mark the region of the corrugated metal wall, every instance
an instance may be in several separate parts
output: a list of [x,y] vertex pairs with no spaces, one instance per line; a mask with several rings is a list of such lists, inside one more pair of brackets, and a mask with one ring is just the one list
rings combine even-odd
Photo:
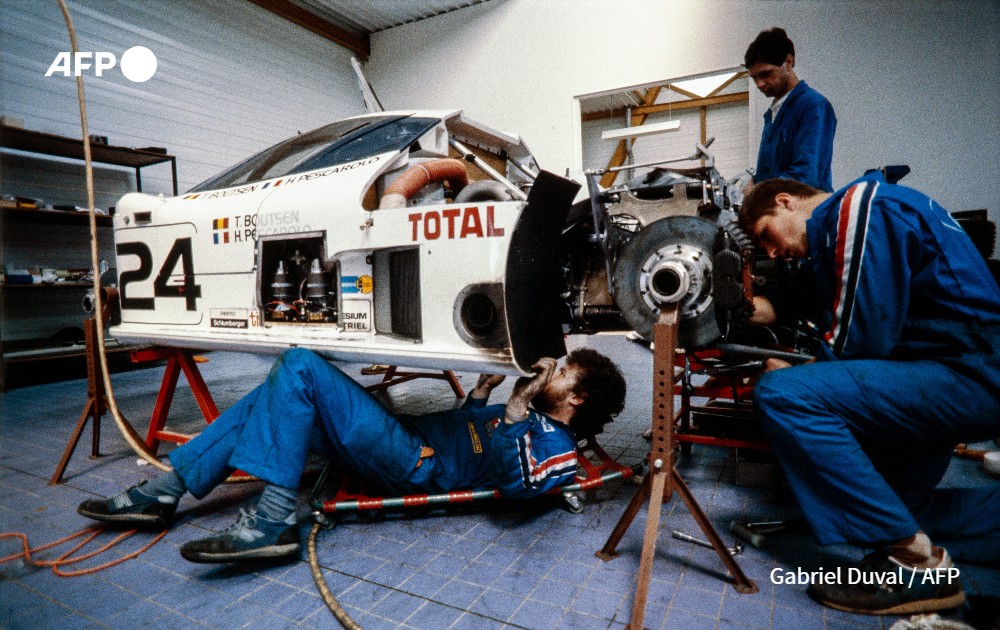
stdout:
[[[171,0],[163,2],[136,2],[132,0],[73,0],[69,4],[81,51],[109,51],[119,59],[124,51],[139,44],[152,50],[159,62],[155,75],[145,83],[132,83],[116,67],[100,76],[84,74],[90,132],[108,137],[110,144],[135,147],[160,146],[177,156],[181,191],[255,152],[291,135],[364,110],[349,62],[350,52],[243,0]],[[25,128],[77,137],[81,134],[74,78],[44,74],[59,52],[71,48],[62,16],[56,0],[2,0],[0,12],[0,114],[23,119]],[[170,193],[169,167],[150,167],[143,177],[144,191]]]
[[[127,0],[71,0],[69,4],[81,52],[112,52],[119,61],[124,51],[139,44],[152,50],[159,64],[151,80],[133,84],[120,72],[120,65],[98,77],[90,70],[84,77],[90,134],[106,136],[111,145],[131,147],[163,147],[177,158],[179,187],[182,191],[258,151],[297,133],[365,111],[346,50],[243,0],[167,0],[162,2]],[[56,0],[0,0],[0,115],[22,119],[24,128],[78,138],[81,132],[74,77],[44,75],[59,52],[71,49],[67,30]],[[0,217],[1,259],[8,268],[89,268],[89,237],[86,227],[2,221]],[[48,204],[87,205],[82,162],[7,151],[0,156],[0,193],[40,198]],[[0,337],[4,341],[47,337],[62,328],[80,326],[82,289],[0,292]],[[95,166],[96,206],[106,208],[135,186],[133,169]],[[172,194],[169,164],[144,168],[142,178],[144,192]],[[101,259],[113,260],[110,228],[101,228]]]

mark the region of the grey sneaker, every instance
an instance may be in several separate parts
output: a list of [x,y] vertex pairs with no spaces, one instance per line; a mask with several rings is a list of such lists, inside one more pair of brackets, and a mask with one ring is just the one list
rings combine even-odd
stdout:
[[867,555],[858,567],[850,567],[845,571],[838,571],[839,580],[829,583],[818,582],[810,585],[806,591],[812,598],[824,606],[852,613],[879,615],[898,615],[930,612],[958,607],[965,602],[965,594],[953,563],[946,551],[938,568],[916,569],[905,566],[883,552]]
[[144,481],[109,499],[95,500],[86,500],[78,506],[78,513],[88,518],[104,522],[156,527],[166,526],[172,519],[180,499],[169,495],[153,496],[141,491],[148,482]]
[[204,539],[188,542],[181,546],[180,553],[187,560],[200,563],[219,563],[250,560],[269,559],[287,559],[298,558],[300,551],[300,535],[294,512],[285,521],[270,521],[259,516],[254,509],[247,510],[241,509],[239,518],[234,524],[221,533]]

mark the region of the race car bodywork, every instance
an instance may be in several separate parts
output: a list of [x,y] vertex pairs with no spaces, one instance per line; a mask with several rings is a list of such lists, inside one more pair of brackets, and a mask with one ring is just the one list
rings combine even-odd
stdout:
[[330,358],[442,369],[526,373],[537,358],[565,354],[560,320],[558,251],[545,245],[556,242],[579,185],[539,170],[521,140],[470,121],[459,111],[382,112],[352,118],[288,139],[175,198],[132,193],[121,199],[113,216],[122,321],[110,331],[118,340],[207,349],[276,352],[292,346],[306,346]]
[[699,162],[693,169],[656,168],[608,191],[597,186],[598,171],[587,173],[590,200],[573,203],[580,184],[540,170],[522,141],[466,119],[460,111],[378,112],[341,121],[282,142],[177,197],[167,199],[135,193],[122,197],[114,217],[121,321],[111,332],[120,341],[274,353],[293,346],[309,347],[331,358],[428,368],[527,374],[539,357],[565,355],[564,334],[632,329],[648,339],[663,305],[679,304],[681,346],[706,347],[746,321],[750,302],[749,241],[735,229],[731,184],[723,180],[703,144],[694,155],[659,162]]

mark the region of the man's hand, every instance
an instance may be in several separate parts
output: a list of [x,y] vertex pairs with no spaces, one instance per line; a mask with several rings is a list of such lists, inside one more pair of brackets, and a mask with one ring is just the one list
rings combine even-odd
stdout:
[[508,424],[515,424],[526,419],[528,415],[528,404],[533,398],[544,390],[551,378],[557,365],[557,360],[547,357],[543,357],[530,368],[536,373],[531,377],[521,377],[516,381],[510,398],[508,402],[504,421]]
[[505,380],[505,375],[485,374],[480,374],[477,384],[470,393],[470,397],[477,399],[488,399],[490,394],[493,389]]
[[754,309],[749,319],[750,325],[763,326],[773,325],[777,320],[777,316],[772,303],[768,298],[761,296],[752,297]]
[[[769,372],[790,367],[794,367],[795,366],[791,363],[782,359],[770,357],[765,360],[765,372]],[[816,362],[815,356],[813,357],[803,363],[799,363],[798,365],[804,365]]]
[[765,361],[765,372],[769,372],[790,367],[792,367],[791,363],[782,359],[774,358],[767,358]]

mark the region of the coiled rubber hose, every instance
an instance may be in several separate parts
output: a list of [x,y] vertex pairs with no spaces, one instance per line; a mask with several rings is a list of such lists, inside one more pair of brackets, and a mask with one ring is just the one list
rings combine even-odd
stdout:
[[361,626],[357,624],[339,604],[328,587],[322,575],[316,549],[316,541],[318,533],[322,526],[319,522],[315,522],[311,530],[308,540],[308,557],[313,579],[325,604],[344,629],[351,630],[361,630]]

